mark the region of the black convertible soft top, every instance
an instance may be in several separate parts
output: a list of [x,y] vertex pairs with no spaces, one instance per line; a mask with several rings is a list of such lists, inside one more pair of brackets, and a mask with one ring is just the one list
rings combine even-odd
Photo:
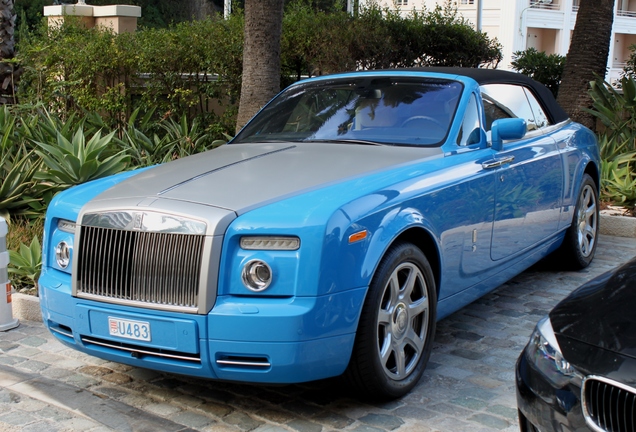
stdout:
[[569,117],[556,101],[551,92],[542,84],[522,74],[510,71],[491,69],[465,68],[452,67],[423,67],[419,68],[409,68],[404,70],[440,73],[466,76],[472,78],[480,84],[514,84],[523,86],[530,89],[545,110],[548,117],[551,123],[555,124],[569,119]]

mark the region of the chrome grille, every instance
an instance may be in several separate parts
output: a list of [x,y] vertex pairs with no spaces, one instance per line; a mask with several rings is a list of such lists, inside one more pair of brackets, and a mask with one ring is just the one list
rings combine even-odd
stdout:
[[149,307],[156,305],[191,308],[197,308],[199,283],[205,235],[181,234],[132,231],[100,227],[82,226],[78,253],[77,292],[79,296],[88,297],[96,296],[113,300],[145,303]]
[[636,390],[619,383],[614,382],[600,377],[588,377],[585,381],[583,387],[583,394],[584,412],[587,422],[597,430],[613,432],[636,432]]

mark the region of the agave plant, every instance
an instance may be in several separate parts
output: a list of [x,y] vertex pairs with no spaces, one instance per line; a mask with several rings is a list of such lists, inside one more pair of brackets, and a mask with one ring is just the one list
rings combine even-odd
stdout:
[[181,118],[179,122],[169,118],[160,124],[165,131],[168,141],[175,145],[173,159],[180,158],[204,151],[212,147],[212,143],[210,136],[200,124],[198,119],[194,119],[190,125],[185,114]]
[[602,160],[601,172],[602,186],[601,192],[603,200],[622,205],[633,206],[636,204],[636,176],[634,175],[632,167],[636,164],[636,153],[628,153],[619,156],[612,160]]
[[587,111],[598,118],[606,128],[599,136],[599,148],[602,160],[601,175],[601,200],[622,205],[634,205],[636,201],[636,178],[632,171],[636,163],[636,81],[628,76],[621,79],[622,93],[616,90],[606,82],[598,81],[591,83],[590,94],[593,100],[593,109]]
[[35,175],[38,171],[40,166],[40,160],[34,160],[33,153],[20,149],[14,154],[8,152],[4,154],[0,155],[0,215],[9,221],[10,213],[21,214],[27,214],[28,210],[32,208],[31,204],[37,205],[39,199],[36,193],[37,188],[34,179]]
[[139,109],[136,109],[131,115],[127,126],[123,134],[123,139],[118,140],[119,144],[131,158],[131,165],[141,167],[155,165],[171,160],[176,144],[166,135],[160,138],[152,129],[151,117],[154,113],[154,108],[146,113],[136,126]]
[[121,172],[125,169],[130,158],[123,149],[112,155],[111,143],[115,134],[115,130],[102,138],[101,130],[96,132],[87,142],[84,132],[83,127],[79,127],[70,140],[65,137],[63,133],[58,132],[56,145],[35,141],[38,148],[37,153],[42,159],[48,170],[39,172],[35,178],[58,188],[62,189],[89,181]]
[[37,281],[41,271],[42,264],[41,245],[36,235],[28,246],[23,243],[20,244],[19,251],[9,250],[10,264],[8,271],[11,276],[13,285],[17,287],[23,287],[34,286],[37,290]]
[[38,206],[38,188],[34,180],[34,176],[41,165],[41,161],[35,153],[28,150],[24,142],[19,140],[16,131],[16,118],[12,115],[7,107],[3,106],[0,111],[0,215],[10,221],[10,213],[27,214],[32,206]]
[[591,83],[591,88],[590,92],[593,102],[593,108],[587,111],[592,114],[600,120],[606,128],[605,133],[610,140],[617,136],[628,146],[623,150],[632,151],[636,151],[636,107],[636,81],[632,78],[624,76],[621,80],[622,92],[619,92],[608,83],[603,81],[596,81]]

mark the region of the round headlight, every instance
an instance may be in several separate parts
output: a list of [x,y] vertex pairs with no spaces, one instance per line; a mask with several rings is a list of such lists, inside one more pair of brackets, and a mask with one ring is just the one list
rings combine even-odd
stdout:
[[270,267],[265,262],[258,260],[254,260],[247,263],[244,267],[242,273],[242,280],[245,286],[252,291],[259,292],[265,290],[271,284],[272,278],[272,272]]
[[64,240],[56,246],[55,253],[56,262],[60,268],[65,269],[67,268],[70,262],[70,247]]

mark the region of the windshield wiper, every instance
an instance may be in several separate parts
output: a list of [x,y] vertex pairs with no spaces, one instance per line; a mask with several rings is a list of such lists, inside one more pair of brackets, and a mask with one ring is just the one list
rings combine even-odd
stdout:
[[346,143],[366,145],[376,145],[374,146],[391,145],[388,143],[383,143],[374,141],[355,139],[348,139],[343,138],[339,139],[309,139],[304,142],[314,142],[337,143]]

